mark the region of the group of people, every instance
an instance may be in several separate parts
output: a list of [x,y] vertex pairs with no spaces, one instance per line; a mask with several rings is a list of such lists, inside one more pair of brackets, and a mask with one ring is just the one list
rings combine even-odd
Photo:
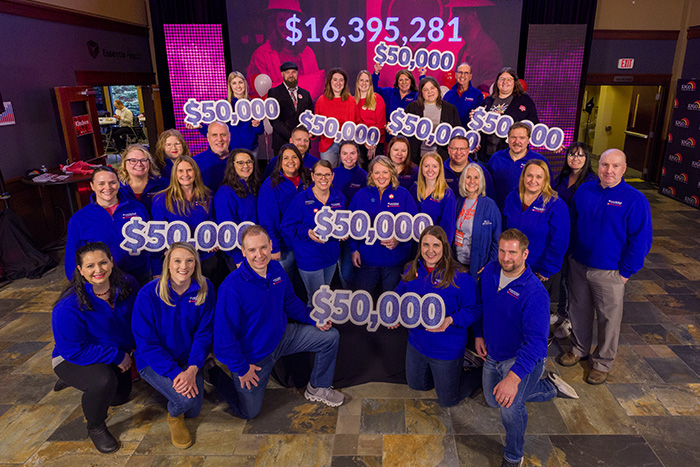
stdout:
[[[651,245],[651,208],[643,195],[624,181],[625,154],[615,148],[602,153],[596,176],[586,146],[576,142],[568,148],[563,171],[554,180],[547,158],[529,149],[530,127],[518,119],[536,120],[536,111],[510,68],[499,73],[495,93],[482,101],[470,89],[468,64],[457,66],[457,84],[443,99],[434,78],[423,78],[417,91],[411,73],[398,72],[394,89],[371,86],[369,73],[359,73],[355,100],[348,94],[346,74],[336,69],[329,71],[325,93],[316,103],[316,111],[340,119],[374,118],[380,126],[397,105],[435,120],[462,124],[476,105],[520,113],[504,142],[482,139],[478,162],[470,157],[469,140],[457,135],[444,147],[428,147],[403,136],[385,134],[387,147],[359,147],[355,142],[320,139],[321,161],[309,153],[309,130],[296,124],[303,107],[311,105],[309,96],[296,86],[295,64],[285,63],[282,67],[283,84],[269,91],[281,104],[280,118],[272,121],[277,154],[261,177],[254,147],[235,147],[246,138],[234,139],[230,124],[215,122],[205,127],[209,148],[193,157],[178,130],[163,131],[153,154],[139,144],[126,147],[118,173],[106,166],[92,173],[92,203],[77,212],[69,221],[65,265],[70,284],[54,309],[54,368],[62,381],[81,390],[90,437],[101,452],[111,452],[119,446],[104,425],[108,407],[128,399],[133,351],[141,376],[168,399],[168,420],[174,445],[186,449],[192,442],[183,419],[196,416],[202,407],[202,379],[209,380],[238,417],[250,419],[259,413],[265,388],[276,361],[284,355],[309,351],[317,353],[305,397],[336,407],[344,402],[343,393],[332,389],[340,333],[328,323],[317,323],[310,318],[312,294],[337,278],[344,289],[368,291],[376,297],[386,291],[440,294],[446,306],[445,320],[436,329],[412,328],[401,343],[406,382],[417,391],[435,388],[440,405],[453,406],[482,386],[488,404],[500,408],[506,434],[503,466],[521,463],[527,415],[524,402],[548,400],[559,394],[577,398],[575,391],[554,373],[544,373],[551,324],[557,337],[572,335],[573,349],[557,359],[565,367],[588,357],[591,367],[588,383],[603,384],[616,356],[625,282],[641,268]],[[243,232],[241,248],[227,251],[196,251],[187,243],[175,243],[166,252],[131,255],[122,249],[122,226],[136,215],[144,220],[184,221],[192,232],[205,220],[254,223]],[[322,209],[365,211],[373,222],[379,212],[429,214],[434,224],[423,231],[417,243],[393,238],[368,244],[363,240],[320,238],[316,231],[315,213]],[[471,332],[474,353],[484,360],[483,371],[463,371],[463,361]],[[246,98],[244,78],[231,79],[232,98]],[[598,346],[591,350],[595,315],[599,322]],[[261,122],[247,122],[249,132],[255,135]]]

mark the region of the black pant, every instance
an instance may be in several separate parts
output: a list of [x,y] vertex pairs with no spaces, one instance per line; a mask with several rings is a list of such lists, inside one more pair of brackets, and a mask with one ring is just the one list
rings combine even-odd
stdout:
[[132,133],[132,129],[129,127],[119,127],[112,132],[112,137],[115,143],[116,148],[119,152],[123,151],[126,147],[126,137]]
[[54,368],[55,373],[64,381],[71,386],[83,391],[81,404],[89,429],[101,426],[106,419],[109,406],[126,402],[131,391],[132,383],[130,371],[122,372],[117,365],[99,363],[87,365],[79,365],[64,361]]

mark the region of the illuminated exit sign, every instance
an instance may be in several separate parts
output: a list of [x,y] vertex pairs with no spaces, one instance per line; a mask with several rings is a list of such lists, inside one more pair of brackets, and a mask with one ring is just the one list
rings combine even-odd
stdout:
[[622,58],[624,59],[619,59],[618,62],[617,68],[620,69],[632,69],[634,65],[634,59],[632,58]]

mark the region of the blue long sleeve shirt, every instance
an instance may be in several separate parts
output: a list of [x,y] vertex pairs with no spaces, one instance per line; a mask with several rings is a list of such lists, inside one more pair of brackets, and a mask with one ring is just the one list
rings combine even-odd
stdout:
[[649,252],[652,244],[652,222],[649,202],[641,192],[627,184],[624,179],[613,188],[603,188],[599,182],[588,182],[581,185],[575,195],[572,211],[572,219],[575,224],[573,256],[576,261],[589,267],[606,270],[618,270],[622,276],[627,278],[636,273],[643,267],[645,258]]
[[[252,124],[252,120],[240,121],[235,125],[231,125],[229,121],[227,124],[230,134],[230,148],[238,148],[247,149],[252,151],[258,147],[258,137],[264,133],[264,126],[262,122],[255,128]],[[209,124],[203,124],[199,129],[200,134],[206,137],[207,135]],[[231,104],[234,109],[238,98],[231,98]]]
[[453,360],[462,357],[467,343],[467,328],[481,318],[480,311],[476,305],[476,287],[473,278],[467,273],[457,272],[454,279],[455,285],[442,288],[436,286],[440,280],[438,276],[434,281],[431,275],[421,263],[418,272],[418,277],[410,282],[401,281],[395,291],[399,295],[412,292],[422,296],[429,293],[437,294],[442,298],[445,304],[445,318],[452,316],[453,322],[444,332],[430,332],[421,326],[409,329],[408,342],[423,355],[429,358],[444,360]]
[[[506,197],[512,191],[518,188],[521,174],[527,162],[532,159],[539,159],[545,161],[549,169],[549,164],[546,158],[540,154],[529,149],[524,157],[514,162],[509,153],[509,148],[495,152],[488,161],[488,167],[491,172],[495,188],[495,200],[500,209],[503,209]],[[551,178],[551,167],[550,169],[550,180]]]
[[[126,276],[132,292],[127,298],[116,302],[114,308],[106,301],[95,297],[91,283],[85,285],[89,300],[93,307],[93,311],[80,309],[77,295],[74,293],[60,300],[55,306],[52,313],[52,326],[55,342],[52,357],[61,357],[68,362],[79,365],[88,365],[96,363],[113,364],[119,365],[122,361],[125,353],[129,353],[134,349],[135,344],[131,328],[132,311],[139,285],[133,277]],[[119,289],[114,293],[118,295]]]
[[279,344],[286,329],[288,316],[302,323],[316,325],[309,315],[310,310],[294,293],[292,285],[281,265],[275,261],[270,261],[266,277],[262,277],[253,271],[246,260],[243,264],[226,278],[219,288],[215,314],[214,343],[214,351],[218,360],[227,365],[231,372],[241,376],[249,372],[249,365],[259,362],[272,353]]
[[[238,224],[245,221],[249,221],[258,224],[257,209],[257,197],[249,192],[243,199],[236,193],[233,188],[227,185],[221,185],[214,197],[214,213],[217,223],[221,223],[229,221]],[[235,260],[238,265],[243,259],[240,248],[238,248],[224,252]]]
[[417,184],[415,183],[411,188],[410,192],[416,202],[419,212],[428,214],[433,219],[433,225],[437,225],[441,226],[447,235],[448,242],[453,243],[456,227],[455,223],[456,203],[456,198],[452,190],[448,187],[445,191],[443,198],[440,200],[435,199],[432,194],[423,200],[418,200],[417,191]]
[[[313,166],[320,160],[312,155],[306,151],[303,158],[302,163],[305,168],[312,170]],[[265,171],[263,175],[263,180],[267,179],[273,172],[278,160],[278,155],[268,161]]]
[[[450,165],[450,161],[449,159],[444,162],[444,173],[445,179],[448,185],[452,190],[456,197],[461,197],[459,184],[462,173],[458,173],[453,170]],[[474,161],[470,158],[468,163],[476,163],[481,167],[484,174],[485,187],[486,191],[486,196],[492,199],[495,197],[495,189],[492,176],[488,168],[484,164]]]
[[136,353],[140,366],[145,368],[149,366],[159,375],[174,379],[187,367],[194,365],[200,370],[212,348],[213,336],[213,320],[216,297],[212,284],[207,280],[207,296],[203,305],[196,305],[196,298],[200,288],[197,282],[193,281],[188,289],[179,297],[169,285],[170,298],[175,306],[167,306],[156,293],[160,279],[155,279],[144,286],[139,292],[136,298],[132,320],[132,328],[137,348]]
[[[573,201],[574,196],[577,189],[574,189],[574,186],[568,187],[568,177],[564,178],[558,175],[551,187],[558,192],[559,198],[566,202],[567,206],[571,208]],[[592,172],[587,172],[585,176],[583,183],[591,181],[598,181],[598,177]]]
[[[391,185],[385,189],[380,199],[378,188],[369,186],[358,191],[350,203],[350,211],[362,210],[368,212],[372,223],[379,212],[387,211],[395,214],[406,212],[415,216],[418,212],[414,199],[408,191],[399,186],[395,190]],[[377,240],[371,245],[367,245],[364,240],[357,241],[349,239],[352,251],[360,251],[362,265],[378,267],[395,266],[403,265],[408,260],[413,242],[399,242],[396,248],[390,250],[384,246]]]
[[[478,271],[482,269],[487,263],[498,259],[498,249],[499,237],[502,231],[502,216],[495,202],[490,197],[480,196],[476,205],[473,222],[470,256],[470,273],[475,281],[479,277]],[[464,203],[465,198],[457,198],[456,216],[458,218]]]
[[527,258],[527,262],[534,272],[548,278],[560,271],[564,257],[568,249],[570,233],[570,220],[567,204],[557,197],[553,197],[545,206],[541,194],[524,212],[518,191],[512,191],[506,199],[503,213],[507,229],[514,228],[518,229],[528,237],[529,243],[529,254]]
[[333,187],[341,191],[346,199],[347,206],[357,191],[367,186],[367,181],[368,173],[357,165],[353,168],[349,170],[345,168],[342,165],[333,169],[334,172]]
[[[549,333],[549,295],[539,279],[534,274],[528,265],[522,275],[498,292],[501,268],[497,260],[487,265],[481,275],[481,297],[483,309],[483,336],[489,356],[498,362],[516,358],[511,370],[522,379],[534,369],[535,365],[547,356],[547,340]],[[477,337],[481,334],[476,330]]]
[[418,97],[418,91],[412,91],[402,98],[399,89],[394,87],[379,87],[379,74],[374,73],[372,74],[373,88],[374,92],[380,95],[384,100],[386,107],[386,113],[387,123],[390,119],[391,113],[398,108],[405,109],[409,103],[416,101]]
[[208,187],[213,193],[217,191],[223,179],[228,159],[228,157],[222,159],[209,148],[208,149],[192,157],[199,167],[204,185]]
[[[159,192],[167,188],[169,184],[169,180],[164,178],[155,178],[149,177],[148,181],[141,195],[140,199],[138,199],[131,186],[125,183],[120,183],[120,191],[125,198],[134,201],[139,202],[143,205],[150,216],[154,196]],[[145,221],[149,219],[144,219]]]
[[457,108],[462,126],[466,128],[470,120],[470,112],[481,104],[484,99],[483,93],[474,87],[470,83],[468,88],[460,95],[458,91],[460,86],[459,83],[455,83],[451,89],[443,95],[443,100],[453,105]]
[[[285,212],[280,227],[287,237],[291,239],[294,253],[298,268],[303,271],[317,271],[335,264],[338,260],[340,253],[340,241],[330,236],[323,245],[314,241],[309,237],[308,230],[316,228],[315,216],[317,212],[323,208],[324,204],[315,197],[312,187],[296,195]],[[332,188],[326,204],[332,211],[345,209],[346,202],[342,192]]]
[[397,177],[399,181],[399,185],[409,191],[413,185],[416,181],[418,176],[419,166],[414,166],[411,170],[409,174],[398,174]]
[[91,202],[73,215],[68,222],[64,264],[66,276],[70,281],[76,268],[75,253],[82,246],[88,243],[101,241],[109,246],[114,262],[122,271],[137,277],[142,277],[148,274],[150,267],[150,253],[144,251],[134,257],[120,247],[124,239],[121,228],[134,217],[140,217],[145,221],[149,221],[149,215],[144,206],[138,202],[127,198],[122,193],[118,194],[119,205],[112,215],[105,209],[97,203],[94,193],[90,197]]
[[258,196],[258,218],[260,225],[265,228],[273,244],[273,248],[272,252],[288,251],[292,249],[291,239],[283,234],[280,226],[282,218],[293,198],[305,189],[301,181],[297,188],[289,179],[282,177],[281,182],[277,186],[273,187],[269,178],[264,181],[260,189]]

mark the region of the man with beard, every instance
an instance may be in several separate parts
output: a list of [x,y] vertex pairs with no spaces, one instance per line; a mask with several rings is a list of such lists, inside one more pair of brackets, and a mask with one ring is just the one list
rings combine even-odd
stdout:
[[292,62],[285,62],[280,66],[283,82],[279,85],[270,89],[267,97],[274,98],[279,102],[280,110],[280,114],[278,118],[270,121],[273,128],[273,139],[272,144],[273,154],[277,155],[281,146],[289,142],[292,135],[292,131],[299,125],[299,116],[307,109],[313,112],[314,108],[313,101],[310,94],[307,90],[303,89],[298,86],[298,68],[296,63]]

